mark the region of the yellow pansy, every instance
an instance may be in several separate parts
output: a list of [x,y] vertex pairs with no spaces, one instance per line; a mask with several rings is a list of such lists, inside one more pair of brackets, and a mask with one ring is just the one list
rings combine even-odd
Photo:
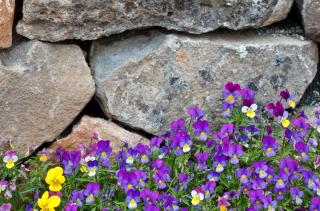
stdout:
[[248,117],[253,118],[254,118],[256,114],[255,111],[257,110],[257,106],[256,104],[253,104],[249,107],[247,106],[243,106],[241,110],[241,111],[247,115]]
[[46,183],[49,184],[49,190],[57,192],[61,190],[62,189],[62,185],[65,181],[65,177],[63,175],[63,169],[60,167],[54,167],[56,168],[51,168],[47,173],[47,175],[45,179]]
[[59,206],[61,201],[59,197],[57,196],[53,196],[49,197],[49,194],[47,190],[42,196],[40,199],[38,199],[37,203],[41,210],[39,211],[55,211],[55,208]]

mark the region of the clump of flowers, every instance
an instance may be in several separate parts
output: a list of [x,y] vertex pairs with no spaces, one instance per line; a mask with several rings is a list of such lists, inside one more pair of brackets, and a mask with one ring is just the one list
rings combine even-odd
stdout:
[[320,210],[320,131],[320,108],[315,111],[314,122],[310,121],[304,113],[295,114],[293,109],[296,105],[294,96],[286,89],[279,92],[279,100],[262,106],[256,101],[254,92],[249,88],[242,88],[239,84],[227,82],[222,93],[223,103],[222,107],[223,123],[218,130],[214,130],[205,118],[205,114],[197,105],[187,110],[188,118],[181,118],[173,120],[168,131],[164,134],[152,138],[149,145],[140,143],[135,146],[124,145],[119,152],[112,152],[109,140],[105,140],[95,132],[92,137],[92,143],[87,147],[80,145],[77,150],[69,152],[59,148],[52,152],[45,150],[39,152],[36,157],[23,163],[19,162],[15,151],[11,150],[3,153],[0,176],[0,210],[109,210],[212,210]]

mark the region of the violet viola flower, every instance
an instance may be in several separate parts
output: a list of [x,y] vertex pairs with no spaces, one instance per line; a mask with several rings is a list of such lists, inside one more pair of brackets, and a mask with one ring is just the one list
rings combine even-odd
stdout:
[[210,181],[214,181],[215,182],[219,181],[220,174],[211,170],[211,172],[210,170],[207,176],[207,179]]
[[154,205],[146,204],[145,207],[145,211],[161,211],[161,210],[158,206]]
[[171,146],[175,151],[175,153],[177,156],[181,155],[190,151],[191,149],[192,142],[189,135],[187,133],[183,132],[179,132],[175,134],[172,141]]
[[302,203],[302,197],[304,194],[304,192],[299,190],[299,188],[297,187],[294,187],[290,188],[291,199],[298,205],[301,205]]
[[121,187],[126,191],[133,189],[138,183],[137,175],[133,172],[119,171],[117,177],[118,175],[118,182],[119,182]]
[[314,163],[315,168],[318,169],[316,168],[320,167],[320,155],[318,155],[315,160]]
[[293,95],[292,97],[287,89],[284,89],[286,90],[282,90],[280,93],[280,96],[286,101],[291,108],[295,108],[296,104]]
[[229,136],[233,134],[234,130],[234,125],[231,123],[226,123],[228,124],[223,124],[221,128],[220,127],[220,132],[222,135],[223,136]]
[[138,185],[141,187],[145,187],[145,182],[147,179],[147,174],[143,171],[139,169],[138,169],[133,173],[135,173],[137,181],[138,181]]
[[274,117],[278,118],[279,116],[283,116],[283,114],[285,110],[282,103],[279,100],[276,104],[270,103],[266,105],[266,108],[269,112],[270,117]]
[[274,188],[274,192],[276,193],[276,200],[281,201],[284,199],[284,196],[286,192],[286,188]]
[[88,169],[88,174],[91,178],[92,177],[96,175],[96,172],[98,168],[98,161],[96,160],[91,160],[93,161],[89,161],[88,164],[87,171]]
[[230,157],[230,163],[233,164],[237,164],[239,163],[239,159],[237,159],[243,155],[243,149],[241,145],[235,144],[233,144],[228,146],[227,151],[225,154]]
[[241,89],[241,95],[243,99],[250,100],[254,100],[255,98],[255,92],[248,87]]
[[126,163],[130,165],[132,165],[136,158],[137,152],[137,151],[131,148],[129,148],[126,154]]
[[0,207],[0,211],[10,211],[12,207],[13,206],[9,203],[3,203]]
[[145,164],[149,162],[149,158],[148,158],[150,151],[150,149],[148,145],[144,145],[140,143],[138,144],[137,144],[135,148],[136,152],[140,155],[140,162],[143,164]]
[[310,125],[307,119],[300,116],[300,117],[295,118],[292,123],[293,125],[301,136],[305,136],[310,129]]
[[264,192],[261,190],[253,190],[249,191],[249,196],[251,207],[252,207],[256,210],[260,210],[263,209],[263,205],[265,200]]
[[97,143],[98,148],[97,153],[100,157],[99,161],[100,161],[102,166],[106,168],[110,168],[110,155],[112,151],[112,148],[110,146],[110,141],[106,140],[102,140],[98,142]]
[[87,196],[86,200],[86,204],[90,205],[91,204],[94,202],[95,197],[97,197],[99,193],[100,187],[98,183],[94,183],[90,182],[92,183],[88,183],[85,190],[84,191],[85,196]]
[[250,182],[250,186],[253,190],[264,189],[265,189],[267,185],[265,181],[262,178],[261,180],[258,176],[258,178],[251,178]]
[[157,136],[153,137],[150,141],[150,146],[152,151],[156,151],[155,150],[160,148],[161,145],[164,140],[163,137],[160,137]]
[[223,171],[225,166],[226,166],[226,157],[223,155],[215,155],[214,158],[213,167],[215,168],[217,169],[215,169],[217,173],[219,173]]
[[272,199],[272,195],[270,194],[266,196],[265,197],[263,201],[264,205],[263,205],[265,209],[267,209],[269,211],[275,211],[277,207],[277,201]]
[[207,169],[207,167],[206,163],[209,157],[209,152],[200,152],[195,155],[197,162],[197,168],[199,171],[203,171]]
[[267,177],[268,176],[267,172],[268,168],[268,166],[267,166],[265,161],[258,161],[253,163],[253,167],[255,171],[255,174],[256,172],[259,176],[259,178],[263,179]]
[[60,161],[64,169],[64,174],[68,175],[72,174],[73,170],[77,168],[78,168],[81,157],[81,155],[79,151],[74,151],[76,150],[71,151],[70,153],[61,149],[60,154]]
[[198,138],[199,136],[199,140],[204,141],[206,141],[209,133],[211,132],[211,130],[207,121],[198,121],[193,124],[194,132],[194,133]]
[[227,195],[223,195],[221,198],[219,195],[218,200],[218,206],[219,210],[227,210],[227,207],[231,206],[230,205],[229,200],[229,196]]
[[308,145],[303,142],[304,141],[300,141],[295,144],[295,148],[297,151],[299,155],[300,157],[301,155],[301,159],[302,161],[306,161],[310,158],[308,156],[309,150],[309,149]]
[[281,175],[276,175],[274,176],[275,188],[280,189],[281,189],[285,188],[288,181],[288,175],[286,174],[279,174]]
[[310,211],[316,211],[320,210],[320,198],[318,197],[312,197],[311,199],[311,203],[310,208],[309,206]]
[[222,109],[223,113],[221,114],[225,117],[230,117],[231,115],[232,109],[233,111],[233,106],[232,104],[224,103],[223,102]]
[[247,126],[245,129],[245,133],[250,137],[257,136],[255,135],[260,135],[260,129],[254,126],[255,125],[249,125],[251,126]]
[[178,175],[178,178],[182,185],[182,189],[185,190],[187,189],[187,186],[189,182],[191,179],[191,177],[190,177],[186,174],[182,172]]
[[223,96],[225,99],[225,103],[230,104],[232,105],[236,103],[236,100],[240,95],[241,88],[239,84],[235,84],[231,82],[229,82],[225,84],[223,92]]
[[185,120],[183,119],[178,119],[171,122],[171,127],[173,132],[184,132],[186,131],[185,124]]
[[142,189],[140,193],[140,197],[141,197],[145,204],[155,205],[160,198],[161,198],[159,193],[151,191],[150,189]]
[[240,182],[243,184],[247,184],[249,181],[248,179],[251,177],[252,173],[251,167],[250,169],[249,167],[247,168],[237,169],[236,174],[237,177],[240,178]]
[[3,157],[3,161],[6,165],[6,168],[10,169],[14,167],[15,165],[15,161],[16,163],[18,159],[16,151],[12,150],[7,151],[5,152],[5,156]]
[[64,209],[64,211],[77,211],[78,210],[78,206],[75,204],[68,204]]
[[5,191],[8,185],[8,182],[5,180],[1,179],[0,182],[0,193]]
[[84,190],[74,190],[72,193],[71,201],[70,202],[75,204],[80,207],[82,207],[83,203],[82,202],[84,198]]
[[157,188],[159,189],[163,189],[166,188],[166,182],[171,180],[171,179],[170,175],[166,172],[164,168],[159,168],[161,169],[158,169],[156,173],[153,174],[153,178],[155,183],[157,184]]
[[140,201],[140,192],[137,190],[130,190],[127,192],[127,196],[125,200],[128,204],[128,208],[130,209],[134,209],[138,207],[137,206]]
[[288,121],[288,116],[289,116],[287,111],[284,111],[282,115],[277,118],[278,123],[282,125],[282,127],[286,128],[289,127],[290,123],[289,119]]
[[262,140],[262,150],[265,152],[267,157],[272,157],[276,155],[276,152],[278,148],[278,143],[277,145],[276,139],[271,136],[264,136]]
[[164,201],[163,202],[164,209],[170,211],[178,211],[179,209],[179,205],[178,207],[179,202],[177,201],[173,195],[165,195],[163,198]]
[[289,175],[293,173],[298,170],[299,164],[299,162],[289,157],[285,158],[281,158],[280,161],[279,165],[280,173],[283,174],[289,174]]
[[188,114],[189,114],[193,121],[197,121],[201,119],[204,115],[203,111],[198,107],[196,106],[194,107],[192,107],[187,110]]
[[202,184],[201,188],[204,192],[204,199],[209,199],[211,195],[214,191],[216,186],[216,182],[212,181],[210,181],[206,182],[203,186]]

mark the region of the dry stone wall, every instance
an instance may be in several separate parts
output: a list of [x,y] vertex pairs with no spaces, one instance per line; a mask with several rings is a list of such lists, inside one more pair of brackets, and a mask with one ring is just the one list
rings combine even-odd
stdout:
[[[257,91],[258,100],[262,103],[274,99],[280,89],[285,87],[296,92],[296,97],[307,110],[320,102],[309,104],[307,99],[310,93],[320,92],[317,73],[319,56],[317,44],[320,33],[319,0],[160,0],[156,1],[136,0],[104,0],[98,1],[46,0],[25,0],[20,8],[14,8],[14,0],[0,0],[0,49],[0,80],[0,150],[12,146],[24,153],[28,147],[39,147],[42,143],[59,139],[55,144],[72,150],[78,143],[88,143],[86,138],[95,127],[119,149],[124,141],[133,144],[138,141],[147,142],[147,138],[134,131],[144,131],[149,134],[160,134],[167,127],[170,120],[182,116],[188,106],[199,105],[206,111],[208,120],[216,123],[219,116],[220,92],[224,83],[228,81],[238,82]],[[96,100],[106,116],[94,117],[87,116],[83,108],[91,100]],[[290,31],[287,26],[288,20],[305,30]],[[291,10],[298,9],[300,20],[290,18]],[[61,136],[77,122],[68,136]],[[14,11],[23,11],[15,15]]]

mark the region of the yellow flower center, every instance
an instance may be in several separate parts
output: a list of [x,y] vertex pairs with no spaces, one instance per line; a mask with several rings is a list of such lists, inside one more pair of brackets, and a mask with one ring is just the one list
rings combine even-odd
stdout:
[[259,205],[260,203],[260,201],[256,201],[256,204]]
[[39,161],[45,162],[43,161],[47,161],[47,159],[48,159],[46,154],[41,154],[39,159],[41,160]]
[[241,177],[242,179],[246,179],[247,178],[246,175],[242,175]]
[[201,132],[200,135],[201,137],[205,137],[206,135],[206,133],[205,132]]
[[141,159],[143,160],[147,160],[147,156],[146,155],[142,155]]
[[190,151],[190,146],[188,144],[184,144],[183,149],[184,152],[186,152]]
[[87,165],[81,165],[80,170],[82,172],[87,172]]
[[296,104],[295,103],[293,100],[289,100],[289,106],[292,108],[294,108]]
[[159,184],[162,185],[163,183],[163,181],[161,180],[159,180]]
[[130,184],[128,184],[127,187],[128,189],[132,189],[134,187]]
[[271,148],[267,148],[267,152],[272,152],[274,150]]
[[285,128],[286,128],[290,125],[290,121],[288,119],[284,118],[282,118],[281,121],[281,125]]
[[265,171],[264,170],[260,170],[259,173],[260,175],[265,174]]
[[283,180],[281,179],[279,179],[278,182],[279,184],[283,184]]
[[281,196],[282,194],[282,192],[280,192],[277,194]]
[[301,157],[305,157],[306,156],[305,152],[302,152],[301,155]]
[[91,200],[94,198],[93,194],[90,194],[89,197],[90,201]]
[[15,164],[14,164],[13,160],[8,160],[8,162],[6,164],[6,168],[10,169],[14,167]]
[[131,204],[129,205],[135,205],[136,203],[134,199],[131,199],[129,203]]
[[254,111],[250,108],[249,107],[246,113],[248,117],[253,118],[255,117],[255,111]]
[[233,159],[237,159],[237,155],[235,153],[232,157]]
[[192,198],[191,204],[192,203],[194,205],[198,205],[200,202],[201,201],[199,196]]
[[228,95],[226,99],[227,102],[231,104],[233,104],[235,101],[235,99],[233,95]]
[[220,211],[227,211],[227,209],[225,205],[221,205],[219,208]]
[[102,158],[105,158],[107,156],[106,152],[102,152],[101,155]]

